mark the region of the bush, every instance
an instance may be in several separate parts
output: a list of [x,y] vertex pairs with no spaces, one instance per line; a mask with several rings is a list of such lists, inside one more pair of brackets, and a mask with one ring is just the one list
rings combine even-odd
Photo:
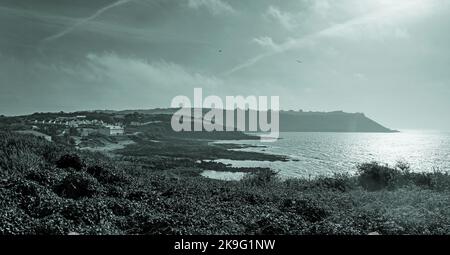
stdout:
[[387,189],[391,190],[403,187],[412,186],[416,186],[422,188],[435,190],[439,191],[450,190],[450,177],[449,173],[436,171],[432,172],[411,172],[409,164],[400,162],[395,165],[395,167],[391,167],[374,162],[358,165],[358,184],[368,191],[378,191],[383,189]]
[[34,229],[34,234],[41,235],[64,235],[68,233],[71,227],[70,222],[66,219],[60,214],[56,213],[43,218],[38,220],[35,224]]
[[63,169],[72,168],[79,171],[80,170],[82,169],[84,165],[83,164],[79,156],[75,154],[68,154],[61,156],[59,160],[56,163],[57,167]]
[[108,208],[106,202],[102,200],[93,199],[89,200],[71,201],[62,209],[61,214],[67,219],[73,221],[77,225],[83,224],[90,225],[97,225],[105,222],[112,217],[112,212]]
[[346,175],[337,175],[337,174],[332,177],[323,177],[313,181],[313,186],[329,190],[344,192],[348,191],[354,188],[355,184],[354,183],[350,177]]
[[301,216],[307,221],[312,222],[317,222],[321,221],[326,218],[329,214],[327,210],[322,206],[321,206],[320,202],[315,200],[311,198],[302,198],[298,199],[285,199],[282,203],[281,209],[284,211],[289,211],[297,214]]
[[103,174],[104,176],[107,171],[102,167],[100,166],[92,166],[88,167],[86,171],[93,176],[97,178],[98,177],[102,176]]
[[16,235],[31,234],[31,227],[30,229],[31,218],[27,215],[21,210],[16,207],[0,207],[0,235]]
[[18,149],[12,145],[4,151],[0,151],[0,168],[13,173],[23,173],[28,171],[32,171],[41,168],[43,164],[43,161],[41,157],[30,150],[26,148],[22,149]]
[[398,170],[391,168],[387,165],[382,165],[376,162],[366,163],[358,165],[358,183],[365,189],[369,191],[378,191],[387,188],[392,185],[394,181],[400,172]]
[[56,186],[55,192],[61,196],[74,199],[79,199],[85,197],[91,197],[95,194],[100,193],[101,187],[97,180],[90,176],[86,174],[82,173],[72,173],[65,177],[61,183]]
[[[249,223],[245,232],[258,235],[285,235],[290,233],[289,224],[290,219],[289,219],[282,215],[267,214],[263,215],[260,215],[256,217],[255,221]],[[302,223],[301,218],[297,223]]]
[[42,169],[40,170],[29,171],[24,177],[28,180],[34,181],[43,186],[52,186],[56,184],[60,179],[58,175],[55,173],[47,170]]
[[105,184],[115,184],[123,182],[127,181],[126,180],[126,178],[106,169],[101,166],[96,165],[88,167],[86,171],[91,175],[97,179],[100,183]]
[[176,234],[175,229],[174,229],[176,225],[174,219],[167,213],[162,213],[153,211],[149,211],[145,213],[139,213],[129,216],[128,220],[127,225],[129,229],[124,231],[128,234],[133,234],[156,235],[167,235]]
[[254,186],[263,186],[276,182],[278,179],[278,172],[276,172],[270,169],[261,169],[256,172],[246,175],[242,181],[243,185]]
[[112,212],[114,215],[119,216],[127,216],[131,214],[133,212],[132,203],[127,200],[123,199],[123,200],[116,199],[118,200],[113,200],[109,201],[108,206],[108,207]]

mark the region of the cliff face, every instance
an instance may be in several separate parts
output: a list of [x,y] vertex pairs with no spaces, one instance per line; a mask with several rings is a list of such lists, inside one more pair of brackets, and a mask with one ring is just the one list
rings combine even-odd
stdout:
[[361,113],[330,112],[327,113],[317,112],[280,112],[280,130],[283,132],[395,132],[395,131],[385,127],[367,117]]
[[[280,128],[280,132],[384,132],[382,133],[398,132],[385,127],[361,113],[346,113],[341,111],[331,112],[305,112],[281,111],[279,115]],[[248,129],[248,112],[246,115],[247,125]],[[268,118],[270,122],[270,113]]]

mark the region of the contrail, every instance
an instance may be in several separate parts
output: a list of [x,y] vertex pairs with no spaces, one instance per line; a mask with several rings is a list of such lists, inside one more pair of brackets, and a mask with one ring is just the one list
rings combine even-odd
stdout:
[[249,59],[242,63],[221,74],[227,76],[244,69],[252,66],[264,59],[289,50],[307,43],[311,40],[319,37],[324,36],[335,34],[350,27],[357,25],[364,24],[370,21],[378,20],[385,16],[391,15],[406,8],[399,5],[394,7],[387,10],[376,11],[371,13],[353,18],[345,22],[338,24],[333,25],[329,27],[313,33],[298,38],[292,39],[282,44],[276,49],[261,54]]
[[120,0],[116,2],[102,8],[98,10],[92,15],[86,18],[80,20],[71,26],[56,34],[43,39],[42,42],[45,43],[53,41],[58,39],[70,33],[75,29],[78,27],[83,25],[95,19],[108,10],[128,3],[134,0]]

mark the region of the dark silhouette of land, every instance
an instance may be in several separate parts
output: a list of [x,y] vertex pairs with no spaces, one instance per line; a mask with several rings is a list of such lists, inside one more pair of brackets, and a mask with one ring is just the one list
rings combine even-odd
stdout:
[[280,113],[280,130],[283,132],[397,132],[385,127],[361,113],[346,113],[341,111],[331,112],[302,112],[289,111]]

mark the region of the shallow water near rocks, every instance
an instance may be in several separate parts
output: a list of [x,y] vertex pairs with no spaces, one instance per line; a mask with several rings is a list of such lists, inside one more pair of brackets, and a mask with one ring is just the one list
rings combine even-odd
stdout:
[[249,161],[221,159],[215,161],[235,167],[267,167],[280,172],[280,176],[286,178],[303,178],[332,175],[336,173],[355,173],[358,164],[374,161],[394,165],[398,161],[408,162],[411,166],[411,170],[417,172],[450,171],[450,132],[430,131],[403,131],[399,133],[297,133],[280,133],[280,140],[272,143],[265,143],[258,140],[220,141],[216,143],[231,143],[249,145],[253,147],[242,149],[234,149],[238,151],[248,151],[289,156],[291,160],[287,162]]

